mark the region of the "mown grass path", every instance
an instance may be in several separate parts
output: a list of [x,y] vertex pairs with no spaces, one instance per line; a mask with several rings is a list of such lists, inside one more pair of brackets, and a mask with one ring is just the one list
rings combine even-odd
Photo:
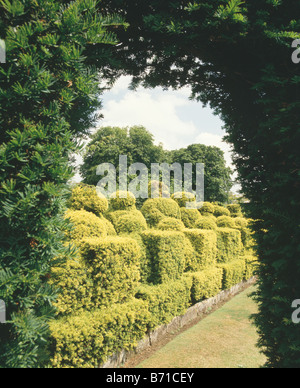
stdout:
[[260,353],[256,346],[258,336],[255,328],[250,320],[250,315],[258,311],[255,302],[248,296],[254,291],[254,287],[250,287],[245,291],[235,297],[218,310],[208,316],[193,327],[179,335],[165,346],[159,350],[149,358],[137,366],[137,368],[260,368],[265,362],[265,358]]

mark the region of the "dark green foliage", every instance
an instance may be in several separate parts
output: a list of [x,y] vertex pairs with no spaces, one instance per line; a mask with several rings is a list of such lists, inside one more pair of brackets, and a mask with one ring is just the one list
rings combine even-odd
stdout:
[[100,128],[91,138],[91,141],[87,146],[84,157],[84,162],[80,169],[86,183],[96,185],[102,177],[95,174],[98,166],[103,163],[111,163],[117,168],[117,181],[118,183],[119,165],[119,157],[122,155],[127,155],[128,167],[134,163],[142,163],[146,165],[151,172],[151,163],[161,163],[166,162],[164,155],[164,151],[161,145],[159,146],[154,145],[153,135],[147,131],[144,127],[138,126],[129,128],[107,127]]
[[10,0],[0,2],[0,37],[5,39],[7,51],[7,64],[0,64],[0,205],[0,298],[6,302],[9,323],[0,326],[0,366],[5,367],[33,367],[47,363],[49,356],[47,349],[48,321],[54,317],[53,303],[56,299],[56,289],[47,283],[51,267],[61,260],[74,255],[64,243],[64,233],[68,224],[63,215],[67,195],[66,182],[73,176],[69,164],[71,153],[78,149],[76,138],[92,126],[96,118],[94,113],[100,106],[98,82],[99,76],[97,68],[89,66],[85,57],[87,48],[117,43],[115,36],[109,32],[109,27],[122,20],[101,16],[96,9],[98,3],[92,0],[60,1],[38,0]]
[[[231,170],[226,165],[223,151],[217,147],[206,146],[201,144],[193,144],[184,149],[177,150],[169,152],[169,159],[170,163],[180,163],[183,167],[185,163],[192,163],[194,167],[198,163],[203,163],[205,166],[205,178],[204,182],[205,186],[205,196],[206,200],[211,202],[218,201],[222,203],[227,202],[229,197],[229,193],[233,185],[231,179]],[[194,190],[196,187],[196,175],[194,170],[193,175],[193,180]]]

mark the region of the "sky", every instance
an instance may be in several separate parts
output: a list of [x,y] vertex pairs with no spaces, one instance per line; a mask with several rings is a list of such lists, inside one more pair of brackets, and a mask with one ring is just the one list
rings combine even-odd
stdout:
[[[105,126],[114,126],[123,127],[139,125],[143,126],[154,135],[155,143],[162,143],[165,149],[170,150],[184,148],[192,144],[203,144],[209,146],[216,146],[220,148],[224,151],[227,164],[233,169],[231,154],[231,147],[222,140],[226,132],[222,129],[223,123],[219,117],[215,116],[210,108],[204,108],[201,103],[189,99],[191,92],[189,88],[184,88],[177,91],[170,90],[165,92],[162,88],[148,89],[140,88],[135,91],[129,91],[130,77],[121,77],[110,91],[105,92],[102,97],[102,101],[103,105],[101,111],[104,117],[98,124],[98,127]],[[82,159],[79,155],[77,158],[77,165],[81,164]],[[75,181],[81,181],[78,173],[75,178]]]

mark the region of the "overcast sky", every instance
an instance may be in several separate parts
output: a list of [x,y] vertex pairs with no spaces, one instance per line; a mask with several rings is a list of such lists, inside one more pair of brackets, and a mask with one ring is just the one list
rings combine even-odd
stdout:
[[[143,126],[154,135],[155,143],[163,143],[165,149],[169,150],[182,148],[192,144],[198,143],[221,148],[225,153],[225,158],[228,165],[233,169],[230,150],[230,146],[222,140],[225,134],[222,128],[223,124],[221,120],[213,114],[209,108],[203,108],[201,103],[189,100],[189,97],[191,93],[189,88],[185,88],[178,91],[164,91],[160,87],[152,90],[140,88],[136,91],[130,91],[128,88],[131,78],[129,77],[122,77],[109,92],[107,92],[102,96],[103,104],[101,111],[105,118],[99,122],[99,126],[115,126],[122,127],[139,125]],[[78,157],[78,165],[83,160]],[[76,181],[80,180],[77,174]]]

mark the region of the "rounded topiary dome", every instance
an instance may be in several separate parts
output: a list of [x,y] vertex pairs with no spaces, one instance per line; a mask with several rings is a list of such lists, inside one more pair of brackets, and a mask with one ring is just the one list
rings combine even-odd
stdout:
[[220,217],[225,216],[230,217],[231,215],[230,211],[226,208],[222,206],[216,205],[214,207],[214,213],[213,213],[215,217]]
[[223,228],[232,228],[232,229],[236,228],[236,225],[234,219],[230,217],[226,216],[222,216],[217,219],[217,223],[218,227]]
[[100,216],[107,211],[108,207],[108,202],[106,198],[101,193],[97,191],[97,187],[83,184],[80,184],[73,188],[71,196],[67,204],[68,208],[72,210],[84,210],[88,212],[94,213],[95,215]]
[[118,191],[114,193],[113,193],[110,198],[109,204],[112,211],[125,210],[135,210],[136,200],[135,196],[130,192],[128,191]]
[[197,229],[212,230],[217,230],[217,225],[213,217],[209,217],[205,216],[196,222],[196,227]]
[[199,210],[202,215],[205,216],[209,215],[213,215],[214,213],[215,208],[213,204],[208,202],[204,202],[202,206]]
[[169,217],[165,217],[167,218],[163,218],[159,223],[157,227],[157,229],[165,231],[183,231],[185,228],[185,226],[181,220]]

